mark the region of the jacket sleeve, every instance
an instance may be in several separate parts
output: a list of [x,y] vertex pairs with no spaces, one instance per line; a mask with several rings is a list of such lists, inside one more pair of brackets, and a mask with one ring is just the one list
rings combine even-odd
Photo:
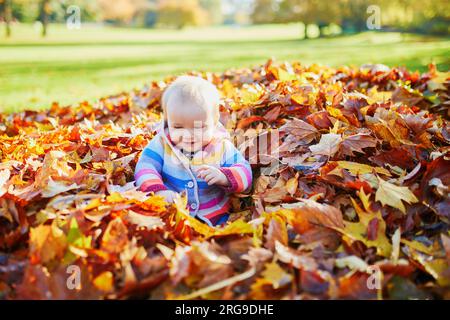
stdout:
[[161,174],[163,165],[164,146],[162,144],[160,136],[158,135],[152,139],[144,149],[136,165],[135,172],[135,179],[138,189],[145,192],[154,192],[167,189],[163,182]]
[[252,185],[252,171],[249,163],[229,140],[226,140],[224,153],[223,162],[220,169],[225,175],[228,179],[230,183],[230,186],[224,188],[226,192],[235,193],[247,192],[251,189]]

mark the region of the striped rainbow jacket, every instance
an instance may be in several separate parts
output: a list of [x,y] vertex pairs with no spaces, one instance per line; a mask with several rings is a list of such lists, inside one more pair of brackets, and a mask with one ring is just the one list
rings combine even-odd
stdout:
[[[171,190],[177,192],[186,191],[190,215],[196,217],[211,226],[217,225],[226,222],[229,216],[229,194],[245,192],[252,188],[252,173],[249,163],[235,147],[229,138],[228,134],[220,123],[217,132],[213,140],[201,150],[197,151],[190,159],[171,143],[167,128],[161,129],[157,133],[144,149],[135,168],[135,178],[137,187],[144,192],[155,192],[161,190]],[[219,167],[229,180],[231,186],[225,187],[214,185],[210,186],[202,179],[196,176],[195,168],[203,164]]]

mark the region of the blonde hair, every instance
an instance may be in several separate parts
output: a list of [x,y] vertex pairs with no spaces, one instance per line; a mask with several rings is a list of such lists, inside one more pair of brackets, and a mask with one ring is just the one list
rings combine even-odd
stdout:
[[179,77],[166,88],[162,96],[162,108],[164,115],[164,120],[167,120],[167,107],[170,100],[174,97],[180,98],[181,101],[187,101],[195,104],[205,109],[212,108],[213,113],[218,121],[219,115],[220,94],[215,85],[208,81],[200,77],[184,75]]

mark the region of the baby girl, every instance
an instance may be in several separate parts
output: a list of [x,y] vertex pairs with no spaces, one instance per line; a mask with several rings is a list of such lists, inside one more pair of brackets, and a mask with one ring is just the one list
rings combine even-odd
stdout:
[[211,226],[221,225],[226,222],[229,216],[229,194],[249,191],[252,184],[252,172],[249,164],[229,139],[229,135],[219,121],[219,92],[213,84],[199,77],[187,76],[180,76],[165,91],[162,97],[162,105],[164,116],[164,120],[159,131],[144,149],[135,169],[135,180],[139,189],[145,192],[153,192],[164,197],[168,202],[172,202],[176,194],[186,190],[190,214]]

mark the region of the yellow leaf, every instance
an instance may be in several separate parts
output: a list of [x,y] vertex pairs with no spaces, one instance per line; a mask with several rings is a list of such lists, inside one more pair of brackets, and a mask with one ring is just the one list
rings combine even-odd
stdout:
[[145,200],[145,202],[140,206],[149,211],[151,211],[157,213],[161,213],[165,211],[166,209],[167,203],[164,197],[163,197],[159,195],[154,195]]
[[304,94],[295,93],[291,95],[291,99],[296,103],[300,105],[307,104],[308,104],[309,98],[308,96]]
[[446,287],[450,285],[450,278],[447,273],[450,272],[450,267],[445,259],[441,258],[435,259],[437,258],[431,260],[426,256],[412,249],[410,253],[412,258],[423,266],[426,272],[430,274],[434,278],[435,278],[438,284],[443,287]]
[[238,219],[227,225],[221,229],[216,228],[212,236],[221,236],[235,234],[246,234],[253,233],[255,230],[253,226],[247,222],[242,219]]
[[368,98],[367,101],[369,104],[370,105],[376,103],[384,103],[392,98],[392,92],[390,91],[377,91],[377,89],[378,88],[374,87],[370,89],[367,94]]
[[[359,222],[350,222],[344,221],[345,227],[342,229],[337,227],[336,229],[344,234],[343,240],[351,242],[356,241],[361,241],[368,247],[375,247],[377,250],[377,254],[389,258],[392,252],[392,245],[386,235],[386,224],[382,216],[380,211],[372,212],[369,207],[368,200],[361,188],[360,197],[364,198],[363,203],[366,209],[364,210],[358,205],[354,199],[351,199],[352,203],[359,218]],[[369,224],[373,219],[376,219],[378,224],[377,233],[374,240],[369,239],[367,235]]]
[[298,185],[298,177],[296,174],[296,176],[290,179],[286,182],[286,186],[285,186],[287,191],[293,196],[295,193],[297,189]]
[[66,237],[62,231],[57,227],[56,222],[53,222],[52,225],[41,225],[35,228],[30,228],[30,254],[32,263],[40,263],[44,264],[54,259],[61,259],[65,252],[67,246],[67,242]]
[[406,212],[405,207],[401,200],[411,203],[415,203],[419,201],[415,196],[409,189],[408,187],[400,187],[388,182],[378,178],[379,184],[376,194],[376,201],[380,201],[384,205],[388,205],[398,209],[404,213]]
[[349,123],[349,121],[345,118],[340,109],[329,106],[327,106],[326,109],[327,111],[330,115],[331,116],[342,121],[346,123]]
[[428,88],[428,89],[432,91],[439,90],[446,90],[446,88],[444,84],[443,84],[446,80],[446,79],[450,77],[450,73],[449,71],[445,72],[442,72],[436,71],[436,76],[429,81],[427,82]]
[[278,68],[278,79],[282,81],[287,81],[296,80],[297,78],[296,74],[290,73],[280,68]]
[[192,228],[197,232],[202,235],[206,237],[210,236],[214,233],[214,229],[205,223],[202,222],[191,216],[190,216],[189,212],[186,208],[187,204],[187,197],[185,196],[182,197],[178,195],[174,200],[174,203],[177,210],[177,214],[186,221],[184,223]]
[[239,93],[239,95],[241,99],[241,103],[244,105],[250,105],[255,103],[259,100],[263,93],[261,90],[254,86],[249,86],[246,88],[244,87]]
[[337,161],[339,167],[346,169],[351,173],[354,175],[372,173],[374,171],[380,174],[386,175],[387,176],[391,176],[390,172],[387,170],[381,167],[373,167],[369,165],[359,163],[355,162],[345,161]]
[[221,236],[235,234],[253,233],[255,230],[252,225],[246,222],[242,219],[236,220],[222,228],[216,228],[212,227],[201,221],[191,216],[186,208],[187,198],[179,196],[175,198],[174,202],[178,212],[185,220],[185,224],[191,227],[198,233],[202,235],[206,238],[209,238],[215,236]]
[[114,290],[113,275],[110,271],[105,271],[96,277],[93,281],[94,286],[100,290],[101,290],[105,292],[110,292]]
[[429,255],[433,255],[434,254],[434,250],[430,247],[425,246],[423,243],[416,241],[410,241],[405,239],[401,239],[401,242],[409,247],[421,252]]
[[292,278],[292,276],[283,269],[276,262],[272,262],[265,265],[265,269],[262,273],[262,275],[266,280],[270,282],[275,289],[277,289],[291,282]]
[[105,199],[110,203],[124,202],[126,201],[118,192],[114,192]]
[[232,98],[235,92],[235,90],[233,84],[231,83],[229,79],[225,79],[222,83],[222,86],[221,90],[224,96],[228,98]]

